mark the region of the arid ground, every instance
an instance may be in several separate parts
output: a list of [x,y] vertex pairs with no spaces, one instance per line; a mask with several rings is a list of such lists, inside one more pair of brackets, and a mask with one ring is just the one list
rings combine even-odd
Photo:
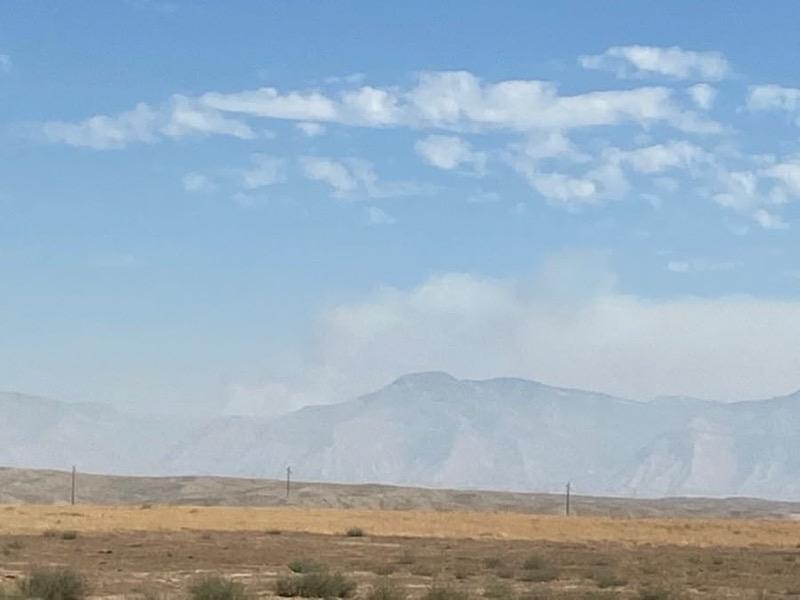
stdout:
[[[471,597],[495,600],[546,598],[800,598],[800,522],[790,520],[676,519],[646,519],[540,516],[516,513],[353,510],[331,509],[161,506],[73,506],[9,505],[0,507],[0,573],[8,590],[36,565],[70,565],[88,576],[95,596],[181,597],[192,582],[205,574],[221,574],[241,581],[253,595],[274,596],[276,579],[290,575],[289,563],[309,560],[345,574],[358,582],[357,596],[365,596],[373,586],[388,579],[414,597],[421,597],[432,584],[465,590]],[[345,532],[360,527],[365,535],[357,537]]]

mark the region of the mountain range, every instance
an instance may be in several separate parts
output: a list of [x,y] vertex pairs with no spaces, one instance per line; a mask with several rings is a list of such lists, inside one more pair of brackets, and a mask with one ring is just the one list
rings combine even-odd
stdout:
[[303,480],[545,492],[561,491],[568,480],[579,493],[636,497],[691,496],[744,496],[792,500],[800,499],[800,392],[773,399],[726,403],[679,397],[643,402],[587,391],[554,387],[523,379],[459,380],[441,372],[408,374],[380,390],[340,404],[312,406],[272,418],[220,417],[199,424],[193,421],[128,415],[100,404],[74,404],[17,394],[0,394],[0,464],[8,466],[65,469],[75,464],[84,471],[120,474],[207,474],[252,477],[280,477],[287,465]]

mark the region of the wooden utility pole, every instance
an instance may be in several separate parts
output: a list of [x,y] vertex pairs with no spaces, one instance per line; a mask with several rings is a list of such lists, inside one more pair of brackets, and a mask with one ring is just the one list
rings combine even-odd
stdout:
[[76,468],[73,464],[71,475],[71,495],[70,497],[71,501],[71,505],[75,505],[76,493]]
[[286,472],[286,499],[288,500],[290,496],[291,478],[291,467],[287,465]]
[[571,487],[571,483],[567,482],[566,486],[565,507],[565,512],[566,516],[570,516]]

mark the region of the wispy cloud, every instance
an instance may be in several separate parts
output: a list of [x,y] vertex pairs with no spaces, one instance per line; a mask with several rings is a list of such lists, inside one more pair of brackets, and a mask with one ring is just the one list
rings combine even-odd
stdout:
[[666,76],[675,79],[694,79],[715,81],[723,79],[731,73],[730,65],[722,53],[714,51],[698,51],[686,50],[676,46],[666,47],[633,45],[629,46],[615,46],[598,55],[583,55],[578,61],[586,69],[600,69],[614,72],[619,78],[640,77],[651,75]]
[[357,199],[361,197],[376,199],[422,194],[429,192],[425,187],[409,181],[392,181],[379,178],[370,162],[360,159],[351,158],[340,160],[327,157],[307,156],[300,159],[300,165],[305,176],[309,179],[321,182],[332,188],[333,195],[340,198],[350,198]]
[[440,135],[430,135],[416,142],[415,147],[416,152],[429,164],[440,169],[447,170],[455,169],[464,165],[474,172],[480,174],[484,172],[487,159],[486,153],[473,150],[470,144],[458,136]]

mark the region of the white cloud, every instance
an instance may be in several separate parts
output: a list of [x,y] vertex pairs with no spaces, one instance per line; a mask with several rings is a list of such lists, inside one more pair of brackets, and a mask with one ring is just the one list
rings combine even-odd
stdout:
[[13,64],[12,60],[10,56],[6,54],[0,54],[0,74],[4,73],[8,73],[13,69]]
[[[217,134],[247,139],[256,137],[251,126],[240,118],[263,118],[292,120],[304,123],[336,123],[364,127],[407,127],[456,131],[482,131],[503,130],[530,133],[537,130],[550,131],[631,123],[643,125],[664,123],[686,132],[715,133],[721,129],[718,124],[680,106],[673,91],[664,87],[645,87],[623,90],[603,90],[563,97],[552,82],[533,80],[511,80],[487,83],[468,71],[423,72],[411,88],[359,86],[326,94],[319,90],[283,91],[270,87],[228,93],[208,92],[196,97],[176,95],[158,109],[141,103],[132,111],[116,115],[99,115],[83,121],[46,123],[41,127],[50,141],[99,148],[117,148],[132,142],[155,141],[162,136],[177,137],[192,134]],[[314,129],[301,125],[306,133]]]
[[177,94],[172,99],[167,123],[161,127],[161,134],[172,137],[182,137],[193,134],[202,135],[226,135],[242,139],[251,139],[256,137],[251,128],[243,122],[225,117],[217,111],[211,110],[192,99]]
[[304,404],[341,400],[376,389],[400,375],[415,371],[443,370],[460,377],[477,378],[516,376],[539,380],[550,384],[596,390],[642,399],[660,395],[688,395],[728,400],[763,397],[792,392],[800,387],[797,358],[800,354],[800,303],[744,297],[652,299],[617,292],[612,275],[579,259],[553,261],[533,281],[495,280],[467,274],[454,273],[439,275],[411,289],[381,288],[359,300],[342,304],[322,314],[314,345],[306,351],[314,359],[301,367],[289,388]]
[[427,194],[429,190],[412,182],[400,181],[387,181],[378,177],[371,163],[361,159],[351,158],[340,160],[323,157],[306,156],[300,159],[301,168],[307,178],[325,183],[332,188],[334,196],[341,198],[362,196],[375,199],[404,196],[416,194]]
[[475,173],[484,173],[487,157],[485,153],[474,151],[469,143],[457,136],[441,135],[431,135],[416,142],[415,147],[416,152],[429,164],[440,169],[449,170],[455,169],[463,165],[469,165]]
[[185,190],[192,193],[207,193],[212,192],[216,187],[209,177],[201,173],[195,172],[189,172],[182,179],[182,183]]
[[102,115],[98,115],[77,123],[59,122],[53,122],[45,123],[42,127],[42,132],[48,140],[75,146],[97,149],[112,149],[121,148],[132,142],[153,142],[157,140],[156,131],[159,115],[146,104],[139,104],[132,110],[112,117]]
[[667,262],[667,270],[676,273],[702,273],[728,271],[735,269],[737,265],[734,261],[715,261],[704,259],[692,259],[688,260],[675,260]]
[[270,118],[306,121],[335,121],[338,114],[338,108],[335,102],[318,92],[301,92],[293,91],[283,94],[274,88],[266,87],[260,89],[229,93],[208,92],[199,98],[200,103],[217,110]]
[[298,130],[308,137],[315,137],[323,135],[326,131],[326,127],[318,123],[312,122],[300,122],[296,124]]
[[687,88],[687,92],[697,107],[703,110],[709,110],[713,105],[717,94],[717,90],[709,84],[703,83],[699,83]]
[[302,157],[301,163],[305,176],[310,179],[322,182],[332,187],[336,196],[341,197],[355,191],[358,187],[358,182],[346,165],[333,159],[318,157]]
[[800,157],[795,157],[794,159],[778,163],[768,167],[762,171],[765,176],[779,181],[784,187],[785,194],[800,197]]
[[714,51],[701,52],[683,49],[679,47],[663,47],[633,45],[629,46],[615,46],[598,55],[587,55],[580,57],[579,62],[584,68],[607,70],[614,72],[620,78],[660,75],[678,79],[720,80],[728,76],[731,70],[729,63],[722,53]]
[[43,135],[50,141],[80,147],[86,147],[100,150],[125,148],[128,144],[137,142],[152,143],[164,137],[176,138],[191,135],[227,135],[243,139],[251,139],[256,136],[246,123],[226,117],[184,96],[175,95],[163,109],[155,109],[144,103],[138,104],[133,110],[112,116],[98,115],[76,123],[56,121],[44,123],[41,128]]
[[752,111],[759,111],[780,110],[792,113],[796,113],[800,112],[800,89],[796,88],[790,88],[772,84],[766,85],[752,86],[749,91],[747,102],[747,108]]
[[615,148],[607,150],[605,154],[606,159],[617,164],[626,164],[638,172],[648,174],[660,173],[670,169],[687,168],[698,163],[711,163],[712,157],[701,148],[688,142],[671,140],[665,143],[629,150],[623,150]]
[[285,181],[286,177],[286,160],[263,154],[256,154],[251,157],[253,167],[241,171],[241,184],[245,189],[252,190],[276,184]]
[[790,226],[780,216],[772,213],[764,209],[759,209],[753,214],[753,218],[762,228],[770,230],[779,230],[786,229]]
[[567,173],[541,170],[536,161],[516,160],[511,165],[526,178],[531,187],[550,203],[571,209],[581,208],[581,206],[598,204],[610,200],[618,200],[625,196],[629,186],[623,171],[619,166],[609,162],[603,162],[583,173],[575,175]]
[[366,210],[369,223],[373,225],[391,225],[396,223],[396,219],[394,217],[378,207],[370,206]]

